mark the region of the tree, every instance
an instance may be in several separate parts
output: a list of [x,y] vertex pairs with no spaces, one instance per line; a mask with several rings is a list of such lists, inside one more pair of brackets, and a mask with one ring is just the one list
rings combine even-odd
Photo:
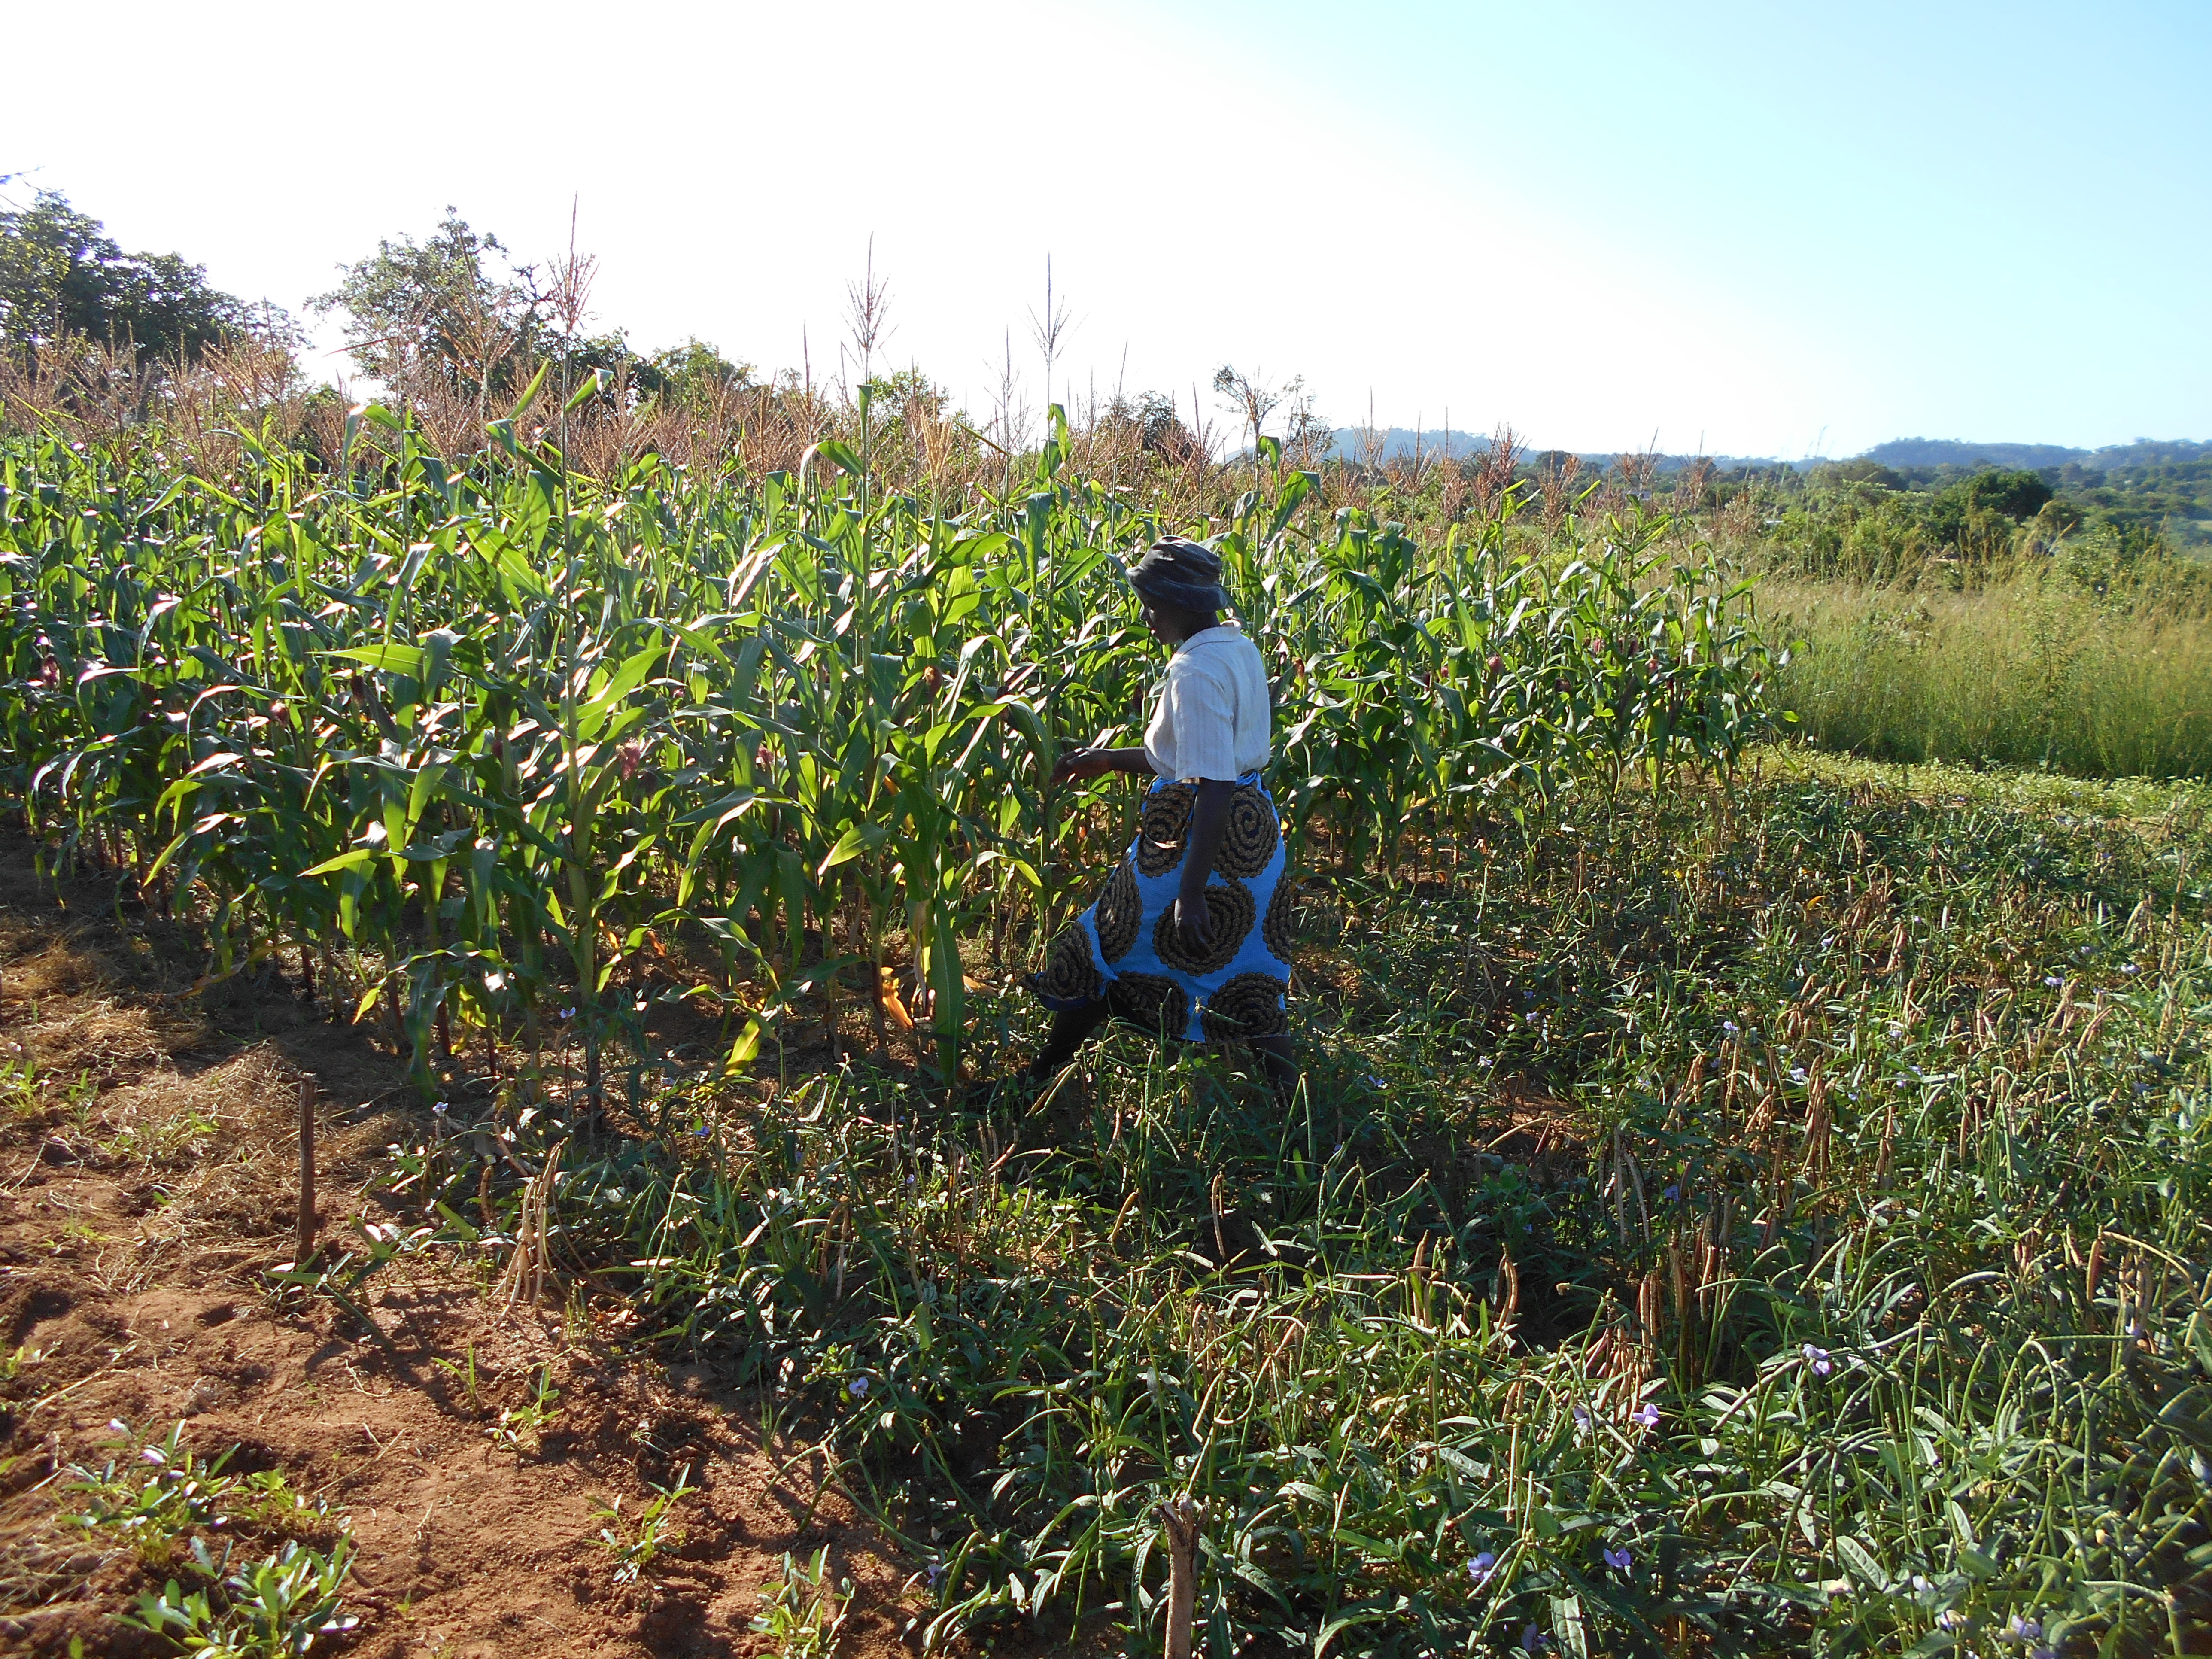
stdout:
[[1227,407],[1243,417],[1249,431],[1252,447],[1255,449],[1267,417],[1286,400],[1304,392],[1303,377],[1295,377],[1278,388],[1268,386],[1260,379],[1240,373],[1231,365],[1224,365],[1212,379],[1213,390],[1223,396]]
[[1906,479],[1893,469],[1869,457],[1861,457],[1832,465],[1832,476],[1842,482],[1869,483],[1887,490],[1899,490],[1908,487]]
[[125,253],[98,221],[73,209],[63,193],[41,191],[27,210],[0,211],[0,338],[30,357],[73,335],[134,347],[142,363],[196,360],[205,348],[234,333],[264,332],[290,343],[290,320],[274,306],[252,307],[207,284],[204,269],[175,254]]
[[[545,325],[546,301],[538,290],[535,268],[512,264],[496,235],[477,233],[449,205],[435,233],[421,245],[407,235],[380,240],[377,252],[347,267],[337,287],[308,301],[319,316],[343,310],[347,345],[363,371],[392,386],[423,372],[438,374],[459,391],[480,397],[514,390],[520,366],[529,359]],[[495,272],[489,262],[495,255],[505,270]]]
[[450,206],[434,234],[421,244],[406,235],[381,240],[375,253],[345,267],[338,286],[309,302],[320,315],[343,310],[349,348],[363,371],[393,386],[432,380],[487,409],[493,399],[516,396],[542,362],[550,361],[562,374],[557,384],[580,389],[592,374],[601,374],[604,398],[659,397],[686,407],[707,407],[723,392],[752,386],[753,366],[732,362],[699,339],[649,356],[635,349],[620,329],[595,335],[581,330],[592,261],[573,253],[546,269],[514,262],[496,234],[477,231]]
[[1172,395],[1152,390],[1132,400],[1117,395],[1103,411],[1103,424],[1134,428],[1139,448],[1173,465],[1183,465],[1203,454],[1200,440],[1181,419]]
[[1987,469],[1951,483],[1929,498],[1926,510],[1928,526],[1936,542],[1966,550],[1972,538],[1987,536],[1993,520],[2001,517],[2021,523],[2033,517],[2053,495],[2052,488],[2035,471]]
[[[638,384],[671,405],[690,409],[712,406],[726,393],[749,390],[756,385],[754,365],[730,361],[717,348],[694,337],[681,346],[667,348],[641,362]],[[893,384],[901,384],[901,376],[892,376]]]
[[2021,522],[2034,517],[2055,494],[2051,485],[2035,471],[2024,470],[2010,471],[1988,471],[1973,475],[1966,483],[1966,497],[1968,506],[1996,512]]

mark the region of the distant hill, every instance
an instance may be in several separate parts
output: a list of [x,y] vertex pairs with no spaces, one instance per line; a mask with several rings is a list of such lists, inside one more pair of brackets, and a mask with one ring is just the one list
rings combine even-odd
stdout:
[[[1488,451],[1488,436],[1449,429],[1419,430],[1395,426],[1376,434],[1380,459],[1391,459],[1413,454],[1417,447],[1425,454],[1462,456]],[[1335,429],[1331,453],[1352,460],[1363,458],[1365,449],[1362,428],[1346,428]]]
[[[1427,430],[1394,427],[1375,434],[1377,459],[1386,461],[1409,457],[1417,450],[1427,456],[1460,458],[1488,452],[1490,436],[1451,429]],[[1813,460],[1785,461],[1766,457],[1707,456],[1723,473],[1740,469],[1763,471],[1785,466],[1802,470],[1816,463]],[[1351,461],[1363,460],[1366,453],[1365,435],[1361,428],[1346,428],[1334,429],[1330,455]],[[1584,467],[1602,470],[1612,464],[1618,452],[1577,452]],[[1678,471],[1690,464],[1692,455],[1660,455],[1656,468],[1662,474]],[[1533,445],[1524,451],[1524,458],[1552,452]]]
[[[2046,474],[2050,483],[2103,481],[2103,475],[2127,475],[2179,466],[2193,472],[2212,459],[2212,442],[2145,440],[2094,449],[2012,442],[1982,442],[1913,437],[1892,440],[1873,447],[1854,459],[1877,463],[1917,485],[1992,468],[2032,470]],[[1462,458],[1488,452],[1487,434],[1394,427],[1374,434],[1378,459],[1388,461],[1420,453],[1433,457]],[[1718,455],[1709,457],[1723,477],[1736,472],[1808,471],[1829,459]],[[1335,428],[1331,455],[1356,463],[1367,454],[1366,437],[1359,428]],[[1604,471],[1616,460],[1616,452],[1577,452],[1585,469]],[[1657,456],[1657,471],[1663,475],[1678,471],[1696,458],[1683,453]],[[1548,452],[1533,445],[1524,452],[1524,463]]]
[[2100,471],[2162,465],[2203,459],[2212,453],[2212,443],[2140,439],[2132,443],[2087,449],[2048,445],[1934,440],[1916,437],[1893,440],[1867,450],[1863,458],[1896,469],[1951,468],[1971,471],[1991,466],[2036,470],[2075,466]]

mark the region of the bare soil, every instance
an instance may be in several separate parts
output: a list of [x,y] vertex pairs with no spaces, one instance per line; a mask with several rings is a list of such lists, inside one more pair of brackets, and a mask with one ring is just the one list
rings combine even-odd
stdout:
[[[170,1650],[113,1618],[189,1561],[149,1561],[100,1529],[72,1524],[71,1468],[132,1455],[110,1423],[158,1441],[175,1422],[203,1458],[234,1448],[230,1472],[275,1470],[344,1517],[360,1552],[346,1606],[361,1622],[333,1650],[386,1657],[524,1654],[739,1655],[774,1650],[750,1626],[784,1563],[827,1545],[831,1571],[856,1586],[839,1652],[854,1658],[907,1648],[907,1573],[800,1443],[763,1445],[754,1400],[635,1343],[623,1304],[569,1287],[559,1304],[507,1305],[495,1289],[497,1262],[393,1266],[368,1282],[362,1318],[325,1298],[271,1287],[267,1273],[294,1254],[297,1085],[312,1079],[322,1103],[319,1229],[331,1240],[399,1218],[375,1187],[380,1149],[428,1124],[393,1057],[273,977],[194,990],[206,962],[184,930],[117,903],[113,884],[93,874],[55,884],[37,875],[27,842],[0,838],[0,1063],[19,1067],[0,1115],[0,1364],[19,1357],[0,1389],[0,1650],[126,1655]],[[619,1498],[624,1517],[686,1470],[698,1493],[675,1506],[683,1540],[637,1583],[618,1584],[600,1513]],[[544,1376],[558,1390],[559,1413],[542,1437],[501,1444],[498,1413],[530,1401]],[[241,1534],[240,1554],[273,1543]]]

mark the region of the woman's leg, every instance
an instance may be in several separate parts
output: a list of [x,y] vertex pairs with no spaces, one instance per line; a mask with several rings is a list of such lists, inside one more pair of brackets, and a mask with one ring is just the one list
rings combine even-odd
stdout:
[[1269,1084],[1282,1105],[1287,1107],[1293,1102],[1301,1077],[1289,1035],[1279,1034],[1251,1038],[1250,1045]]
[[1076,1008],[1055,1011],[1054,1021],[1043,1048],[1029,1069],[1030,1079],[1039,1083],[1048,1081],[1071,1062],[1080,1047],[1108,1018],[1109,1006],[1103,999]]

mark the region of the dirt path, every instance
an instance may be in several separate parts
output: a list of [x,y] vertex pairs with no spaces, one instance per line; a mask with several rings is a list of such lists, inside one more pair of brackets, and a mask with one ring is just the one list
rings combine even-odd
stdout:
[[[363,1310],[380,1334],[325,1298],[270,1291],[265,1273],[292,1255],[296,1080],[314,1078],[322,1097],[325,1174],[317,1217],[325,1238],[367,1243],[359,1228],[401,1221],[373,1186],[380,1148],[423,1124],[391,1060],[352,1028],[327,1023],[280,982],[193,998],[178,940],[151,918],[115,916],[104,883],[40,884],[21,840],[0,844],[0,1063],[9,1070],[0,1117],[0,1646],[40,1654],[157,1654],[172,1647],[112,1618],[171,1575],[196,1583],[182,1542],[148,1560],[120,1528],[74,1526],[71,1465],[146,1469],[137,1448],[179,1424],[189,1451],[207,1459],[235,1446],[227,1474],[279,1471],[292,1492],[330,1506],[327,1520],[296,1506],[274,1523],[234,1522],[239,1558],[264,1553],[287,1536],[335,1543],[342,1515],[359,1550],[345,1604],[358,1628],[315,1649],[378,1656],[765,1654],[779,1644],[750,1629],[764,1587],[784,1583],[783,1558],[828,1547],[831,1576],[855,1581],[841,1654],[900,1650],[913,1605],[875,1534],[835,1492],[822,1496],[805,1444],[763,1449],[750,1398],[625,1346],[626,1311],[617,1301],[507,1308],[494,1289],[497,1263],[398,1261],[369,1280]],[[631,1535],[641,1505],[680,1479],[697,1491],[671,1507],[680,1541],[628,1583],[601,1528]],[[543,1433],[500,1419],[550,1390]]]

